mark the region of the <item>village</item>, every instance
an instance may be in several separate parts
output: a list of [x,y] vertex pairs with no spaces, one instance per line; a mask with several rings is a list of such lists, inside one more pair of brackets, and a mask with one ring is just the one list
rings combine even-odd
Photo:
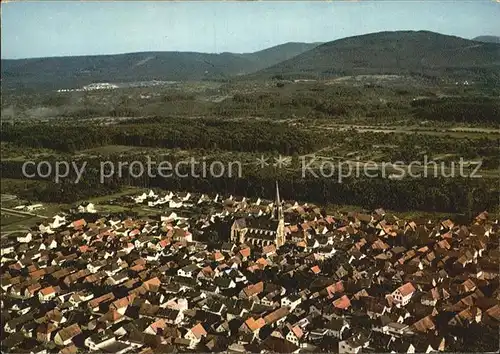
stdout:
[[85,203],[33,226],[28,232],[1,238],[1,268],[2,350],[8,353],[74,353],[91,351],[112,353],[221,352],[336,352],[340,353],[381,352],[411,353],[462,350],[468,341],[480,341],[470,333],[496,333],[496,341],[485,345],[498,345],[498,329],[500,318],[499,270],[499,217],[484,212],[476,216],[470,225],[458,225],[451,220],[403,219],[379,209],[369,213],[334,213],[330,215],[316,205],[282,200],[277,183],[274,200],[214,195],[151,191],[121,198],[113,203],[143,205],[157,212],[147,217],[100,211],[100,205]]

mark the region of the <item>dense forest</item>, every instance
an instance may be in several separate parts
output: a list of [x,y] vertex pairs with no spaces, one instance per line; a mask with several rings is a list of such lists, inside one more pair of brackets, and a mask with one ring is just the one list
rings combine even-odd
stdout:
[[274,123],[268,120],[254,121],[226,121],[214,119],[194,119],[190,120],[159,116],[150,118],[131,120],[115,125],[93,125],[88,123],[68,124],[18,124],[2,123],[1,141],[10,142],[20,147],[39,148],[46,148],[64,152],[70,152],[108,145],[122,145],[167,148],[198,149],[217,149],[233,151],[260,152],[275,152],[289,155],[310,153],[333,144],[341,144],[343,148],[351,151],[371,149],[372,145],[382,141],[385,146],[396,145],[398,149],[385,148],[393,160],[409,161],[417,158],[420,152],[433,153],[447,152],[452,145],[455,153],[467,158],[498,156],[499,141],[487,136],[477,139],[457,139],[447,135],[437,136],[422,134],[402,134],[379,132],[367,132],[359,133],[354,130],[329,130],[292,126],[281,123]]
[[500,123],[500,102],[492,98],[480,97],[447,97],[445,98],[431,98],[415,100],[412,103],[416,117],[421,119],[432,120],[437,118],[442,120],[456,122],[478,122],[485,123],[489,122]]
[[71,152],[106,145],[124,145],[171,148],[192,149],[196,148],[205,149],[216,149],[257,152],[274,151],[285,154],[302,153],[308,153],[316,150],[324,146],[326,142],[325,137],[303,129],[298,129],[282,124],[266,122],[225,122],[214,120],[189,120],[163,119],[162,123],[136,124],[120,124],[111,126],[73,125],[38,124],[34,125],[14,125],[6,124],[2,125],[1,140],[14,143],[20,146],[40,148],[48,148],[65,152]]

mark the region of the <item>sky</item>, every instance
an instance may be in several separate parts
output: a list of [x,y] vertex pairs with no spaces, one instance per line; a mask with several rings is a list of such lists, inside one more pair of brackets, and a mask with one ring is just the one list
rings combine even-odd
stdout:
[[398,30],[428,30],[468,38],[480,35],[500,35],[500,0],[447,1],[431,0],[422,1],[402,0],[396,1],[379,0],[375,1],[325,1],[309,2],[303,1],[211,2],[207,1],[191,2],[148,2],[144,1],[110,2],[68,1],[9,2],[1,4],[1,59],[107,54],[148,51],[191,51],[217,53],[228,51],[241,53],[255,51],[288,42],[324,42],[350,36],[374,32]]

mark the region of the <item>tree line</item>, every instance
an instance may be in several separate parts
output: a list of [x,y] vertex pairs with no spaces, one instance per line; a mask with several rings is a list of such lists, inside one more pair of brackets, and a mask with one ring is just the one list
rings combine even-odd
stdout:
[[107,145],[124,145],[163,148],[202,149],[216,149],[253,152],[276,152],[288,155],[309,153],[325,146],[327,141],[326,137],[305,129],[301,129],[282,124],[267,122],[219,122],[207,120],[184,120],[168,119],[161,122],[141,123],[131,123],[111,125],[69,124],[12,124],[6,123],[2,124],[1,140],[14,143],[18,145],[36,148],[48,148],[64,152],[72,152]]
[[431,98],[416,100],[412,102],[413,112],[418,118],[428,120],[440,120],[458,122],[465,122],[500,123],[500,103],[498,99],[483,97],[449,97],[445,98]]
[[[340,183],[334,178],[316,178],[310,174],[304,178],[295,172],[283,172],[272,169],[261,170],[256,167],[247,169],[241,178],[225,176],[218,178],[214,177],[200,178],[191,176],[189,166],[184,171],[188,177],[178,177],[174,176],[166,178],[158,174],[150,178],[146,173],[138,177],[131,175],[127,169],[122,170],[121,176],[117,173],[101,183],[99,177],[98,159],[89,161],[83,179],[77,184],[70,183],[73,179],[70,174],[63,183],[48,182],[31,191],[33,199],[49,202],[70,202],[97,195],[105,195],[118,190],[124,185],[148,188],[161,188],[167,190],[187,190],[196,192],[229,194],[256,197],[272,198],[274,194],[274,182],[278,179],[282,198],[324,204],[358,205],[370,209],[380,207],[401,211],[414,210],[472,214],[487,210],[495,210],[498,206],[499,188],[491,188],[491,182],[486,179],[446,178],[427,178],[392,180],[385,178],[347,178]],[[23,161],[2,161],[0,170],[4,178],[24,179],[21,168]]]

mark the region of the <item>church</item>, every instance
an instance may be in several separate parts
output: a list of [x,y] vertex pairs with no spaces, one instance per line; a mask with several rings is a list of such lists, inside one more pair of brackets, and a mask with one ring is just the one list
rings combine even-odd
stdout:
[[274,208],[272,215],[270,219],[264,218],[242,218],[235,220],[231,228],[231,243],[250,244],[260,246],[267,246],[273,243],[278,248],[285,244],[285,229],[283,207],[280,199],[278,183],[276,181],[276,196]]

